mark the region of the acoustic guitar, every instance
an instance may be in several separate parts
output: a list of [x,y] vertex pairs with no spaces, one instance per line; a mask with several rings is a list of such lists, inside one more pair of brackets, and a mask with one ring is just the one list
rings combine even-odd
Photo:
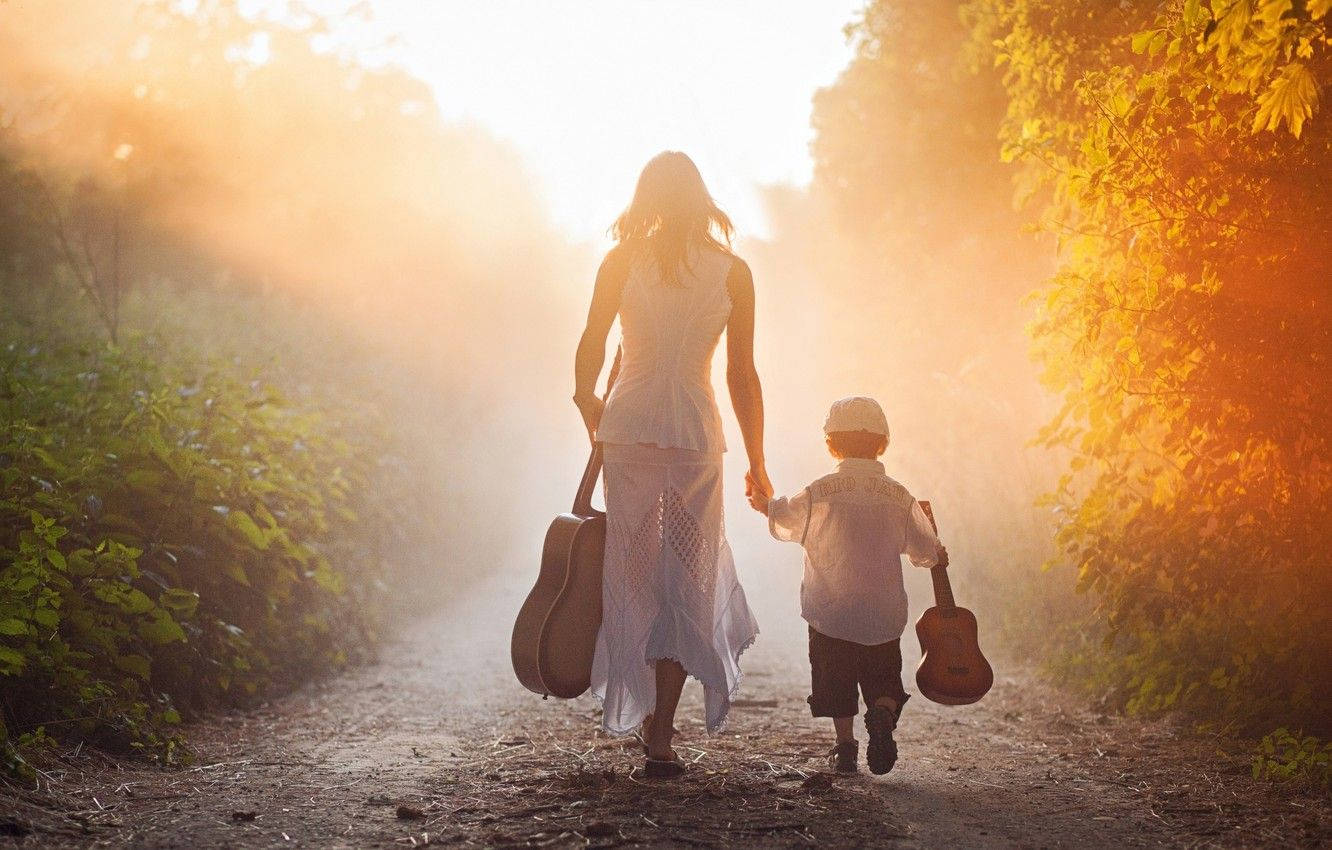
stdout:
[[[975,703],[985,695],[993,684],[993,670],[979,648],[977,621],[972,612],[955,604],[945,565],[931,568],[936,604],[925,611],[915,625],[923,656],[915,674],[918,690],[930,700],[945,705],[962,705]],[[937,533],[937,528],[929,501],[920,501],[921,506]]]
[[[511,640],[511,661],[520,684],[544,697],[575,698],[590,687],[591,668],[602,617],[602,589],[606,523],[605,513],[592,507],[592,497],[602,466],[602,445],[595,441],[570,511],[553,519],[545,537],[539,574],[516,619]],[[609,398],[610,388],[618,374],[622,356],[617,352],[604,398]]]

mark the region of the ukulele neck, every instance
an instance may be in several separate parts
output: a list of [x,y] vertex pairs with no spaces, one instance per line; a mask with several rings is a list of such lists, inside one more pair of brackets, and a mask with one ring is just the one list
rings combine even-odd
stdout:
[[[936,605],[941,608],[947,609],[956,608],[950,584],[946,571],[946,566],[934,566],[931,570]],[[918,503],[937,535],[937,526],[930,501],[923,500]]]
[[931,567],[931,577],[933,582],[935,602],[938,607],[947,609],[955,607],[954,599],[947,573],[947,568],[943,566]]

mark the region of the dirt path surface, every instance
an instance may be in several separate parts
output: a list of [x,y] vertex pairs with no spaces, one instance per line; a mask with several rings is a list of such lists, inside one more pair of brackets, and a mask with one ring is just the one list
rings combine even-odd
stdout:
[[914,697],[898,731],[902,758],[890,776],[831,776],[822,765],[830,731],[806,715],[807,680],[797,621],[770,627],[744,659],[747,677],[725,733],[704,735],[698,685],[688,685],[679,718],[679,750],[692,764],[687,778],[672,782],[643,781],[632,774],[642,758],[627,742],[599,736],[595,701],[546,702],[519,689],[508,666],[507,631],[522,588],[511,587],[478,596],[464,611],[422,613],[384,653],[380,663],[313,686],[257,711],[213,719],[188,730],[202,760],[189,769],[167,771],[79,756],[52,777],[71,810],[59,814],[21,807],[16,817],[39,828],[11,841],[21,846],[282,847],[541,846],[894,846],[913,847],[1332,846],[1332,821],[1326,800],[1250,781],[1246,762],[1167,725],[1100,716],[1022,672],[1000,671],[993,692],[978,706],[948,709]]

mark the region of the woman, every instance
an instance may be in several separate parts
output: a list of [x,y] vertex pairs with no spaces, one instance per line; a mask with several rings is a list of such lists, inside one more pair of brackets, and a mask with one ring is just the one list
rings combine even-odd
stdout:
[[[575,400],[591,437],[603,443],[607,522],[602,621],[593,665],[592,690],[603,702],[603,729],[624,735],[641,726],[648,757],[645,773],[662,777],[677,776],[684,768],[671,747],[674,714],[687,674],[704,685],[706,726],[711,732],[722,724],[740,678],[738,657],[757,635],[757,626],[737,579],[722,520],[722,456],[725,446],[710,377],[711,358],[724,329],[727,336],[727,381],[749,461],[746,486],[770,489],[762,450],[763,410],[760,384],[753,362],[754,291],[750,268],[727,248],[733,225],[710,196],[693,161],[681,152],[665,152],[650,160],[640,177],[631,203],[611,228],[617,243],[600,266],[587,323],[577,350]],[[618,313],[623,334],[621,367],[605,404],[594,394],[609,330]]]

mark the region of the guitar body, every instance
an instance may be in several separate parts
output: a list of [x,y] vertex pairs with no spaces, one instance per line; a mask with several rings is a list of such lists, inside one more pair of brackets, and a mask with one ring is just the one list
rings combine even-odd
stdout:
[[512,665],[521,684],[535,693],[563,698],[575,698],[589,689],[592,662],[602,614],[602,573],[606,527],[604,513],[585,516],[566,513],[552,521],[545,538],[538,580],[520,609],[513,631],[511,646]]
[[[593,508],[591,498],[602,469],[602,446],[595,441],[573,502],[572,511],[558,515],[547,529],[537,582],[527,596],[516,619],[511,640],[511,658],[515,674],[524,687],[544,697],[576,698],[588,690],[596,644],[602,620],[603,569],[606,532],[606,514]],[[604,401],[619,372],[622,352],[616,352]]]
[[[930,700],[945,705],[965,705],[975,703],[985,695],[993,684],[993,670],[979,648],[977,620],[972,612],[955,604],[947,572],[948,559],[944,556],[939,564],[931,568],[936,604],[924,612],[915,626],[923,655],[915,675],[918,690]],[[930,502],[921,500],[920,507],[937,533],[937,527]]]
[[979,648],[976,617],[969,610],[954,606],[946,608],[936,605],[926,610],[916,624],[916,632],[924,655],[915,673],[918,690],[930,700],[945,705],[962,705],[975,703],[985,695],[993,684],[993,670]]

